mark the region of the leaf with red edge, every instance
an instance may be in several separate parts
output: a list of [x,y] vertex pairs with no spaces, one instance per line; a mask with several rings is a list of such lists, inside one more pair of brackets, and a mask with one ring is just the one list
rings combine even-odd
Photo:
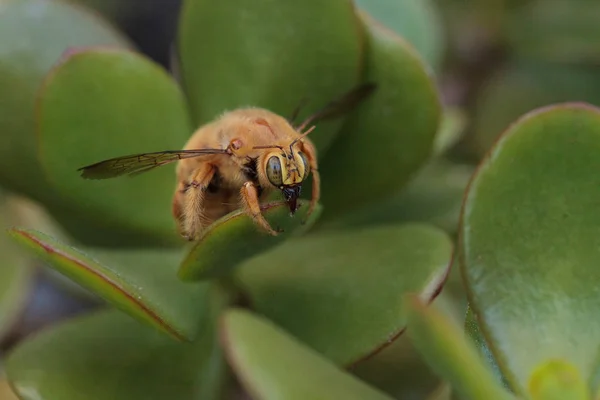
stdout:
[[80,250],[60,242],[45,234],[27,229],[14,229],[9,231],[16,241],[35,254],[48,265],[99,296],[114,306],[135,318],[165,332],[178,340],[192,340],[201,328],[199,324],[200,314],[197,306],[204,301],[207,294],[208,283],[186,284],[177,279],[176,270],[182,254],[182,250],[148,249],[124,250],[90,249]]
[[346,365],[357,362],[388,344],[405,329],[406,315],[403,310],[402,293],[419,291],[425,299],[432,299],[439,291],[449,270],[453,246],[447,234],[434,227],[422,224],[407,224],[394,226],[376,227],[338,232],[316,233],[287,241],[274,249],[254,257],[240,265],[235,277],[248,294],[248,299],[254,310],[264,315],[338,364]]

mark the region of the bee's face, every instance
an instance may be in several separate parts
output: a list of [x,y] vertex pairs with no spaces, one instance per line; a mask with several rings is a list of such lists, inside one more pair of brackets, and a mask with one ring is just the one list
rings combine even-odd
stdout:
[[266,158],[266,175],[271,184],[281,190],[289,207],[292,214],[296,211],[296,203],[299,196],[300,196],[302,183],[308,176],[310,172],[310,168],[308,160],[304,154],[294,148],[294,152],[286,152],[279,150],[268,154]]

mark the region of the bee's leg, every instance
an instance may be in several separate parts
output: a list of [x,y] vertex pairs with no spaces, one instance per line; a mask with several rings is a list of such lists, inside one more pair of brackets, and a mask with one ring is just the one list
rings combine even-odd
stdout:
[[[246,211],[252,218],[254,222],[264,229],[270,234],[274,236],[278,236],[278,231],[274,230],[266,220],[262,214],[258,197],[258,190],[253,182],[245,182],[241,189],[241,195]],[[279,232],[283,232],[280,229]]]
[[197,239],[203,228],[204,204],[205,192],[216,171],[216,167],[207,163],[203,163],[192,175],[190,180],[186,182],[183,188],[183,211],[180,228],[182,236],[191,241]]
[[318,170],[318,166],[315,148],[309,143],[303,141],[303,152],[306,156],[309,162],[313,179],[311,201],[306,216],[306,220],[311,215],[319,200],[320,196],[320,175]]

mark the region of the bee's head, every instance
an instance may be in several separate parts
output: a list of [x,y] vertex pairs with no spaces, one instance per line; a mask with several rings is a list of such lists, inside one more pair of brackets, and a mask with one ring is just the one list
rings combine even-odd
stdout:
[[270,183],[277,188],[281,190],[292,214],[294,214],[297,208],[297,200],[301,193],[302,182],[306,180],[310,172],[310,165],[305,154],[289,145],[288,151],[283,147],[266,155],[264,165],[266,175]]

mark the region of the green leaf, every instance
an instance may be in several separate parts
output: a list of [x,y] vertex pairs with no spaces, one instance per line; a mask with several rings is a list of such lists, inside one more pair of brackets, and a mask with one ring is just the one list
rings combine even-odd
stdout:
[[[352,367],[352,372],[363,381],[383,390],[396,399],[428,399],[433,393],[436,386],[441,383],[439,377],[434,373],[415,348],[407,334],[403,334],[386,347],[372,356]],[[431,304],[451,316],[462,318],[458,311],[458,305],[448,294],[446,282],[442,291]]]
[[466,111],[457,107],[447,107],[443,113],[441,122],[435,137],[434,148],[434,153],[439,156],[445,154],[450,148],[458,143],[462,137],[468,124],[468,116]]
[[209,279],[230,274],[235,267],[248,258],[272,248],[286,240],[292,235],[297,235],[299,229],[306,230],[313,224],[320,214],[322,208],[318,205],[305,225],[301,225],[305,218],[310,202],[304,201],[299,201],[300,208],[292,218],[286,203],[281,202],[265,204],[261,206],[266,220],[275,228],[283,229],[285,231],[274,237],[262,231],[243,210],[233,212],[213,223],[193,246],[181,264],[178,274],[180,278],[186,281]]
[[[40,154],[42,165],[52,184],[60,192],[64,206],[69,210],[67,217],[82,214],[110,232],[113,243],[119,245],[178,242],[171,204],[175,185],[175,162],[131,179],[124,177],[108,180],[84,180],[77,168],[110,158],[132,154],[181,149],[192,132],[188,119],[184,97],[174,80],[159,66],[142,56],[128,51],[100,49],[89,49],[70,53],[49,76],[40,94],[38,114]],[[84,232],[80,227],[78,239],[90,245],[96,244],[93,236],[95,229],[92,225],[89,240],[85,240]],[[65,213],[57,215],[60,222]]]
[[[224,2],[201,0],[185,0],[181,14],[178,46],[185,89],[189,96],[195,123],[202,124],[209,122],[226,110],[249,106],[264,107],[289,119],[305,98],[308,102],[298,117],[299,121],[358,84],[361,65],[362,35],[350,0],[312,0],[276,2],[269,0],[231,0]],[[342,119],[320,123],[310,137],[322,154],[341,127]]]
[[438,311],[428,306],[414,294],[406,297],[406,310],[408,318],[408,324],[407,333],[418,350],[433,369],[444,379],[450,382],[454,390],[465,400],[500,400],[508,400],[514,398],[501,387],[490,370],[479,355],[471,342],[465,339],[460,330]]
[[452,234],[456,232],[465,189],[474,169],[471,165],[457,164],[441,158],[432,161],[427,165],[400,191],[373,204],[368,205],[340,218],[331,221],[318,227],[322,230],[355,228],[377,225],[390,225],[408,222],[425,222],[430,223]]
[[444,382],[439,385],[436,388],[426,399],[427,400],[454,400],[452,396],[452,390],[451,385],[446,382]]
[[9,379],[19,396],[24,400],[79,400],[83,398],[91,400],[153,400],[176,399],[221,400],[226,370],[226,365],[216,335],[216,318],[224,300],[213,292],[212,311],[205,304],[195,302],[196,312],[200,314],[204,328],[196,341],[192,343],[177,342],[117,311],[111,310],[98,312],[62,323],[40,332],[20,343],[9,355],[6,366]]
[[352,373],[364,382],[382,390],[389,395],[396,399],[425,399],[439,381],[438,377],[432,373],[428,365],[423,362],[420,355],[415,349],[407,335],[403,334],[386,347],[372,356],[352,367]]
[[568,103],[536,110],[522,117],[504,133],[473,177],[463,205],[461,236],[462,271],[471,307],[495,359],[515,392],[523,395],[533,368],[550,359],[561,358],[573,364],[588,382],[595,372],[600,324],[596,317],[600,304],[596,283],[600,277],[596,262],[600,256],[600,215],[596,204],[600,194],[600,179],[597,171],[600,167],[600,113],[598,109],[585,104]]
[[414,225],[379,227],[344,232],[316,233],[288,241],[270,251],[257,256],[242,264],[237,273],[240,284],[246,290],[253,309],[269,318],[295,336],[338,364],[345,365],[356,362],[388,344],[404,330],[406,317],[402,308],[401,293],[418,291],[426,298],[434,297],[447,275],[453,245],[444,231],[425,225]]
[[392,399],[380,391],[367,385],[343,371],[309,347],[303,344],[267,319],[241,309],[231,309],[224,314],[221,327],[222,340],[230,363],[239,376],[246,389],[256,400],[345,399],[351,400]]
[[12,209],[6,206],[5,201],[0,201],[0,225],[3,229],[3,234],[0,238],[0,342],[14,325],[21,314],[31,293],[33,277],[33,265],[30,263],[31,259],[26,256],[15,244],[10,241],[4,230],[16,220],[15,216],[11,214]]
[[357,6],[368,13],[382,24],[407,40],[419,53],[427,63],[435,69],[439,67],[442,59],[445,42],[443,37],[442,22],[437,11],[437,4],[430,0],[405,0],[401,1],[389,0],[370,1],[366,0],[354,0]]
[[414,51],[398,36],[380,26],[368,16],[360,14],[367,33],[366,75],[364,80],[376,82],[377,90],[368,98],[349,116],[340,135],[332,146],[332,152],[319,162],[323,182],[321,202],[324,206],[323,220],[333,218],[358,207],[380,199],[398,190],[426,161],[432,153],[435,137],[441,117],[441,109],[435,85],[425,66]]
[[532,400],[592,400],[590,393],[585,381],[577,369],[571,364],[562,360],[549,360],[534,370],[529,383],[529,390]]
[[473,136],[469,141],[476,156],[481,157],[490,149],[507,126],[520,116],[529,111],[539,107],[561,102],[574,101],[584,101],[600,106],[600,79],[595,71],[586,67],[571,66],[551,64],[529,61],[519,61],[497,71],[488,82],[484,84],[477,98],[473,120]]
[[475,317],[471,308],[468,306],[464,325],[466,334],[473,342],[478,349],[480,354],[487,362],[487,366],[491,369],[495,376],[497,381],[502,383],[506,389],[510,389],[510,385],[504,376],[490,349]]
[[91,249],[80,250],[62,243],[45,234],[30,229],[12,229],[11,234],[15,240],[37,256],[51,267],[102,298],[114,306],[135,318],[163,331],[179,340],[192,340],[201,328],[199,319],[198,306],[207,296],[208,284],[185,284],[176,277],[176,268],[182,254],[180,250],[150,249],[119,250]]
[[131,48],[130,41],[95,15],[82,9],[61,1],[31,0],[5,0],[0,3],[0,38],[5,39],[0,42],[0,85],[2,92],[0,99],[0,183],[13,190],[31,196],[39,201],[57,203],[56,193],[48,183],[42,171],[37,157],[34,113],[36,93],[46,74],[59,59],[61,54],[70,47],[98,45]]

